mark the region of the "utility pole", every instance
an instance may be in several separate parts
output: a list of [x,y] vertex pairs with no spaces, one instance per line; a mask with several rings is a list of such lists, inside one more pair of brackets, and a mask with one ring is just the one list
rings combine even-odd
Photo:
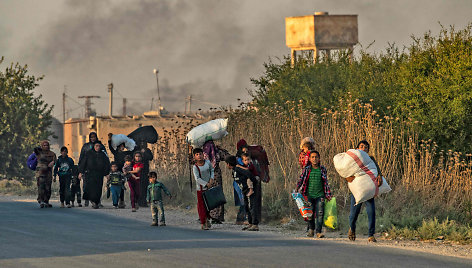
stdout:
[[100,96],[80,96],[77,98],[84,98],[85,100],[85,117],[88,118],[90,117],[91,113],[91,106],[92,104],[91,99],[94,98],[100,98]]
[[123,113],[122,111],[123,116],[126,116],[127,114],[126,107],[127,103],[127,99],[125,98],[123,98]]
[[109,116],[112,117],[113,109],[113,83],[109,83],[111,84],[108,84],[109,101]]
[[66,117],[66,95],[65,90],[66,92],[66,86],[64,86],[64,90],[62,96],[62,102],[63,118],[63,124],[65,123]]
[[158,79],[158,75],[159,71],[156,69],[154,69],[153,72],[155,73],[156,77],[157,86],[158,96],[158,114],[160,115],[161,110],[161,106],[160,91]]

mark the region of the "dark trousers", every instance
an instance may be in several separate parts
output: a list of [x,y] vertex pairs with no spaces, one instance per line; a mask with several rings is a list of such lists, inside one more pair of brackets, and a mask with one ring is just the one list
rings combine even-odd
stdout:
[[313,230],[317,233],[321,233],[323,224],[324,208],[324,198],[322,197],[314,198],[308,197],[308,200],[311,204],[311,208],[313,212],[313,217],[309,220],[308,225],[309,223],[309,229]]
[[80,181],[78,181],[78,179],[73,179],[76,180],[76,181],[71,184],[70,191],[70,201],[74,202],[75,200],[76,195],[77,197],[77,203],[80,204],[81,202],[81,194]]
[[[253,193],[251,196],[247,197],[246,195],[244,196],[245,208],[249,224],[256,225],[258,225],[260,220],[259,217],[260,213],[259,211],[258,198],[256,193]],[[254,187],[256,187],[256,183],[255,182]]]
[[149,206],[147,204],[147,188],[149,184],[148,174],[149,170],[150,169],[145,167],[141,173],[139,189],[140,193],[139,197],[137,201],[139,205],[140,206],[145,207]]
[[246,219],[246,212],[244,204],[243,206],[240,206],[237,214],[236,221],[239,222],[244,222]]
[[119,200],[123,202],[124,202],[124,185],[121,189],[120,193],[120,197]]
[[[366,205],[366,209],[368,217],[368,231],[369,237],[374,236],[375,232],[375,203],[374,198],[373,198],[364,202]],[[356,206],[355,204],[356,202],[354,197],[351,193],[350,215],[349,216],[350,227],[353,232],[357,231],[356,230],[356,222],[360,213],[362,206],[363,203],[361,203]]]
[[70,189],[71,177],[70,175],[67,175],[63,176],[59,176],[59,181],[60,187],[59,192],[60,190],[60,202],[62,203],[66,202],[66,204],[70,204]]
[[37,201],[38,199],[38,203],[44,202],[45,203],[49,203],[49,200],[51,195],[51,191],[52,177],[48,176],[41,176],[37,178],[38,196]]

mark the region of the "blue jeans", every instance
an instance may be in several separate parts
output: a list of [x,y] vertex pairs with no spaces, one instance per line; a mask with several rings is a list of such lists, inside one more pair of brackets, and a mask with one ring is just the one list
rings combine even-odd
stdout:
[[118,206],[118,201],[119,201],[122,188],[121,185],[112,185],[111,184],[110,189],[112,196],[113,206]]
[[322,197],[314,198],[308,197],[308,200],[311,204],[311,208],[313,212],[313,216],[309,222],[309,229],[313,230],[317,233],[321,233],[323,224],[324,208],[324,198]]
[[[366,205],[366,209],[368,217],[368,231],[369,237],[374,236],[375,230],[375,203],[374,198],[373,198],[364,202]],[[356,222],[358,218],[358,216],[361,210],[362,206],[363,203],[359,204],[356,206],[355,204],[356,202],[354,197],[351,193],[351,198],[350,213],[349,217],[350,227],[353,232],[357,231],[356,230]]]

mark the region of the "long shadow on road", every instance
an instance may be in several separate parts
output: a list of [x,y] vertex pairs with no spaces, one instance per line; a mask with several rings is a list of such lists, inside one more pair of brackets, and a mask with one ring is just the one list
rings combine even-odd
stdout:
[[[313,264],[313,259],[329,259],[331,265],[350,266],[380,265],[379,260],[384,260],[382,267],[403,265],[414,266],[458,267],[470,265],[468,260],[380,247],[362,247],[326,241],[289,239],[271,234],[243,232],[239,233],[224,231],[207,231],[169,226],[165,227],[151,227],[141,221],[120,218],[83,209],[39,209],[36,204],[24,202],[0,202],[0,248],[0,259],[6,260],[10,259],[41,258],[111,254],[126,252],[145,252],[149,249],[156,253],[174,251],[198,258],[202,250],[214,252],[219,255],[227,255],[227,258],[246,258],[251,255],[260,258],[267,258],[266,266],[283,266],[290,263],[297,264]],[[258,262],[252,262],[256,267]]]

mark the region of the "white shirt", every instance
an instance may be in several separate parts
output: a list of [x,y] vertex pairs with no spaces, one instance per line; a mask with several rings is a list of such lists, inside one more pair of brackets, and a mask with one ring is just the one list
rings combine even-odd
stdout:
[[201,188],[199,187],[201,186],[203,190],[207,189],[206,185],[207,185],[210,179],[214,179],[214,169],[209,160],[205,160],[205,162],[203,166],[198,166],[198,169],[196,165],[193,166],[193,174],[197,184],[196,187],[198,192]]

